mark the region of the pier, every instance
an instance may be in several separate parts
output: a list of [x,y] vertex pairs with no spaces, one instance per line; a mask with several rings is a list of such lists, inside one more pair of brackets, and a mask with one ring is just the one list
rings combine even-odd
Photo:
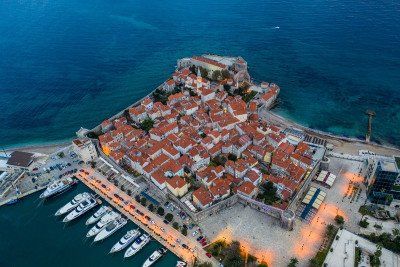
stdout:
[[[89,173],[80,172],[75,176],[92,190],[113,206],[117,210],[140,227],[169,250],[182,259],[187,262],[188,266],[193,266],[196,258],[201,262],[211,262],[215,267],[219,264],[217,260],[206,256],[201,244],[183,235],[169,225],[164,223],[162,218],[155,214],[149,211],[139,203],[135,201],[135,199],[128,195],[106,179],[103,175],[90,168],[86,168],[85,171]],[[155,224],[150,223],[146,218],[146,216],[150,217],[155,223]],[[181,244],[186,244],[189,249],[183,248]],[[143,215],[136,212],[136,210],[141,211]]]

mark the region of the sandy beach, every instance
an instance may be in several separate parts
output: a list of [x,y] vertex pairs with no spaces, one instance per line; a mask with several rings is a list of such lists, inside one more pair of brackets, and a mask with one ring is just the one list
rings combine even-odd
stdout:
[[10,153],[17,150],[19,151],[23,151],[32,153],[51,154],[71,144],[69,141],[63,141],[58,142],[46,144],[35,144],[17,147],[9,148],[10,149],[5,149],[6,153]]

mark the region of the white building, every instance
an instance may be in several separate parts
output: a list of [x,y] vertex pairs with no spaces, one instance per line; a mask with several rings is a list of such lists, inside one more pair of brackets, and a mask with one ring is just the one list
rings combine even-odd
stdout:
[[83,138],[81,139],[76,139],[72,141],[73,147],[73,151],[81,157],[84,162],[88,162],[97,159],[98,155],[95,146],[91,140],[87,138]]

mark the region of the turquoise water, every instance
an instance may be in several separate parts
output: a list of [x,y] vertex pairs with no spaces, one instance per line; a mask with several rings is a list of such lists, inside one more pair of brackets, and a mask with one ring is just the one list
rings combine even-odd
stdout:
[[70,138],[80,126],[92,127],[146,94],[171,74],[178,58],[208,52],[230,55],[242,55],[249,63],[251,75],[257,80],[273,81],[281,85],[281,105],[277,108],[277,113],[314,128],[351,136],[363,136],[366,128],[366,118],[363,113],[367,109],[374,109],[377,114],[372,135],[376,140],[400,145],[400,88],[400,1],[340,1],[336,0],[274,1],[239,0],[203,1],[145,1],[63,0],[53,1],[5,0],[0,2],[0,119],[2,126],[0,133],[0,146],[8,146],[25,143],[50,142]]
[[[137,227],[131,222],[100,244],[92,243],[93,238],[87,239],[86,234],[90,227],[85,226],[85,221],[95,211],[89,212],[82,217],[66,225],[53,215],[57,210],[77,194],[88,189],[83,185],[79,184],[77,188],[67,192],[43,204],[38,198],[39,194],[32,195],[12,206],[6,206],[0,207],[0,267],[13,267],[38,266],[45,267],[56,266],[60,267],[81,266],[140,266],[155,249],[162,247],[158,242],[152,241],[134,256],[124,261],[122,252],[109,255],[108,253],[112,246],[129,230]],[[175,255],[169,252],[153,266],[175,266],[178,259]]]

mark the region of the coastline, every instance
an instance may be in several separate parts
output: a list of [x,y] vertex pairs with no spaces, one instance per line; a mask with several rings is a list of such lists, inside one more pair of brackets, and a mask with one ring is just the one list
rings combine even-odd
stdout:
[[[282,116],[272,110],[266,111],[267,118],[264,118],[276,124],[286,127],[293,127],[302,130],[306,133],[325,139],[330,143],[334,145],[334,151],[351,154],[358,154],[358,149],[364,149],[372,151],[379,154],[395,153],[400,154],[400,148],[399,148],[392,144],[380,144],[372,142],[368,143],[355,137],[347,137],[311,128],[303,125],[291,119]],[[21,150],[26,152],[46,154],[51,154],[69,145],[73,138],[72,136],[71,138],[47,143],[42,142],[38,143],[14,145],[10,146],[4,149],[8,153],[12,152],[16,150]],[[132,104],[128,108],[136,104],[155,91],[153,89],[150,93]]]
[[72,139],[73,138],[65,140],[61,140],[49,143],[36,143],[28,144],[12,145],[9,147],[7,147],[3,150],[7,153],[10,153],[17,150],[33,153],[50,154],[51,154],[71,144]]

